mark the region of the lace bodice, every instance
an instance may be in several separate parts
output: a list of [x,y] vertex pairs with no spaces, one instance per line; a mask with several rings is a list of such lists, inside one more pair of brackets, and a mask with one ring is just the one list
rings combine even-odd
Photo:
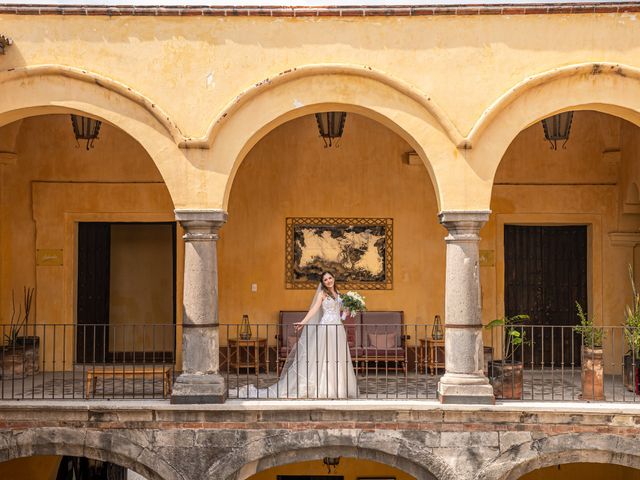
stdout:
[[334,299],[329,296],[322,300],[323,315],[320,323],[333,323],[340,322],[340,317],[341,301],[340,297]]

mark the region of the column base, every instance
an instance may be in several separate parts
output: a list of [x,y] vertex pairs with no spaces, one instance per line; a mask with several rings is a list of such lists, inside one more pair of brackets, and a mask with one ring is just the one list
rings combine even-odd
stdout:
[[445,374],[438,384],[438,389],[437,393],[440,403],[445,404],[495,404],[495,399],[492,386],[489,383],[487,378],[483,376],[456,374]]
[[194,404],[225,403],[227,396],[227,390],[224,378],[218,374],[182,374],[176,380],[173,386],[170,404]]

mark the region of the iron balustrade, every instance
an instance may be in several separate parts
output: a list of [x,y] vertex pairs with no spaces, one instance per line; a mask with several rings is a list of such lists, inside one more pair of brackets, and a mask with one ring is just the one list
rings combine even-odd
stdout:
[[[444,348],[440,346],[431,350],[433,358],[429,357],[427,340],[432,341],[433,325],[373,324],[360,324],[350,325],[347,320],[344,325],[309,325],[297,332],[292,324],[251,324],[250,339],[243,324],[220,325],[221,372],[225,377],[228,386],[230,399],[314,399],[329,398],[327,392],[338,391],[340,379],[348,379],[347,369],[353,367],[357,378],[357,390],[355,398],[368,399],[436,399],[437,383],[444,370]],[[278,380],[289,356],[298,354],[298,349],[293,347],[300,340],[315,361],[309,362],[295,358],[300,376],[319,380],[315,383],[332,381],[335,385],[324,384],[315,389],[306,389],[300,377],[288,378],[279,384]],[[350,367],[343,361],[334,361],[322,353],[334,349],[333,354],[344,358],[349,351],[352,362]],[[338,328],[346,330],[347,344],[338,335]],[[242,388],[248,385],[253,385],[262,390],[258,391]],[[425,373],[431,364],[435,370],[431,376]],[[337,371],[327,374],[326,370],[333,368]]]
[[0,333],[4,342],[0,350],[0,399],[7,400],[34,399],[133,399],[168,398],[175,377],[176,327],[172,324],[124,324],[120,325],[88,324],[31,324],[13,339],[11,325],[0,325]]
[[[170,324],[98,325],[48,324],[31,324],[17,336],[12,336],[11,325],[0,325],[4,345],[0,350],[0,400],[38,399],[167,399],[178,372],[176,366],[176,326]],[[242,324],[220,325],[220,372],[225,378],[229,399],[256,399],[259,395],[243,390],[244,385],[254,385],[260,388],[276,385],[265,397],[283,399],[324,398],[321,391],[298,391],[294,388],[278,389],[278,378],[294,346],[302,336],[336,342],[322,347],[350,354],[357,381],[356,399],[437,399],[437,383],[444,372],[444,338],[434,338],[434,324],[409,325],[350,325],[310,325],[297,333],[293,325],[252,324],[250,333]],[[582,337],[572,326],[499,325],[483,332],[485,346],[483,367],[494,387],[497,398],[506,400],[556,401],[640,402],[640,355],[629,345],[640,333],[623,326],[595,327],[603,330],[603,349],[584,349]],[[298,363],[299,368],[318,377],[323,368],[348,368],[344,363],[327,362],[324,356],[312,355],[324,359],[326,365]],[[511,355],[507,355],[507,329],[514,329],[525,342]],[[337,341],[337,335],[309,335],[313,331],[345,328],[347,343]],[[316,343],[305,347],[319,352],[320,345]],[[322,378],[339,379],[338,372]]]
[[[488,375],[494,387],[494,393],[497,399],[512,400],[553,401],[640,402],[640,360],[637,349],[631,348],[631,341],[640,347],[640,329],[622,326],[594,326],[593,328],[602,332],[602,346],[594,348],[585,341],[574,325],[554,326],[524,325],[499,325],[485,332],[485,344],[491,346],[493,359],[488,366]],[[514,349],[508,343],[513,331],[517,338],[523,339],[522,343]]]

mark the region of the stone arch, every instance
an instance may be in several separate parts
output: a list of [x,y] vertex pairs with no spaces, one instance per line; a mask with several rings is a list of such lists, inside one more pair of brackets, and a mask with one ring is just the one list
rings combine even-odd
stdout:
[[183,146],[196,147],[210,146],[209,167],[226,177],[223,196],[220,200],[223,208],[227,208],[233,179],[242,161],[251,148],[270,131],[289,120],[320,111],[334,109],[357,113],[378,121],[405,139],[416,151],[424,161],[435,189],[440,208],[444,208],[448,197],[448,180],[460,183],[462,162],[451,162],[457,155],[457,145],[463,141],[461,135],[431,99],[411,86],[371,68],[348,65],[313,65],[292,69],[258,83],[236,98],[219,116],[211,126],[207,135],[201,139],[191,139]]
[[584,63],[554,69],[528,78],[511,89],[503,95],[486,110],[468,135],[466,145],[468,162],[475,175],[483,185],[481,197],[477,199],[479,208],[489,208],[494,177],[505,152],[513,140],[522,130],[551,115],[570,110],[594,110],[620,117],[640,126],[640,69],[624,65],[611,63]]
[[528,473],[538,469],[556,465],[575,463],[608,463],[640,469],[640,441],[634,437],[626,437],[608,434],[587,434],[573,433],[546,437],[512,447],[488,463],[476,476],[476,480],[516,480]]
[[184,188],[180,188],[178,172],[185,156],[178,146],[182,136],[178,128],[155,103],[125,85],[103,76],[72,67],[56,65],[41,65],[24,67],[0,72],[0,83],[3,93],[0,97],[0,126],[6,125],[22,118],[43,114],[66,113],[85,114],[107,122],[124,131],[137,141],[149,155],[163,178],[175,205],[187,203],[181,197]]
[[149,445],[142,445],[128,436],[118,432],[89,430],[73,428],[53,427],[33,428],[21,431],[8,431],[0,432],[0,462],[11,460],[18,458],[42,455],[61,455],[80,456],[102,461],[108,461],[123,466],[136,472],[150,480],[183,480],[183,476],[157,454],[149,449]]
[[[205,479],[244,480],[256,473],[277,466],[322,458],[326,456],[339,456],[372,460],[398,468],[420,480],[452,480],[456,477],[450,466],[442,459],[432,453],[432,449],[427,447],[417,438],[408,439],[403,437],[402,433],[381,431],[369,432],[350,430],[315,430],[297,432],[285,431],[258,438],[235,449],[208,469]],[[419,436],[419,432],[414,433]]]

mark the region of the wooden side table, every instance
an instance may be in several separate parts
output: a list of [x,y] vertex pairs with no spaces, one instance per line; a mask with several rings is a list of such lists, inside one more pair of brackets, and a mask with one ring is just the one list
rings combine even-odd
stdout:
[[230,367],[237,370],[246,369],[254,369],[256,373],[260,371],[260,368],[264,368],[265,373],[267,370],[267,338],[254,338],[247,340],[243,340],[236,338],[228,338],[229,356],[229,361]]
[[438,340],[428,338],[426,339],[420,339],[420,345],[418,351],[418,368],[421,374],[425,372],[425,364],[429,374],[435,374],[439,368],[445,369],[445,343],[444,339]]

